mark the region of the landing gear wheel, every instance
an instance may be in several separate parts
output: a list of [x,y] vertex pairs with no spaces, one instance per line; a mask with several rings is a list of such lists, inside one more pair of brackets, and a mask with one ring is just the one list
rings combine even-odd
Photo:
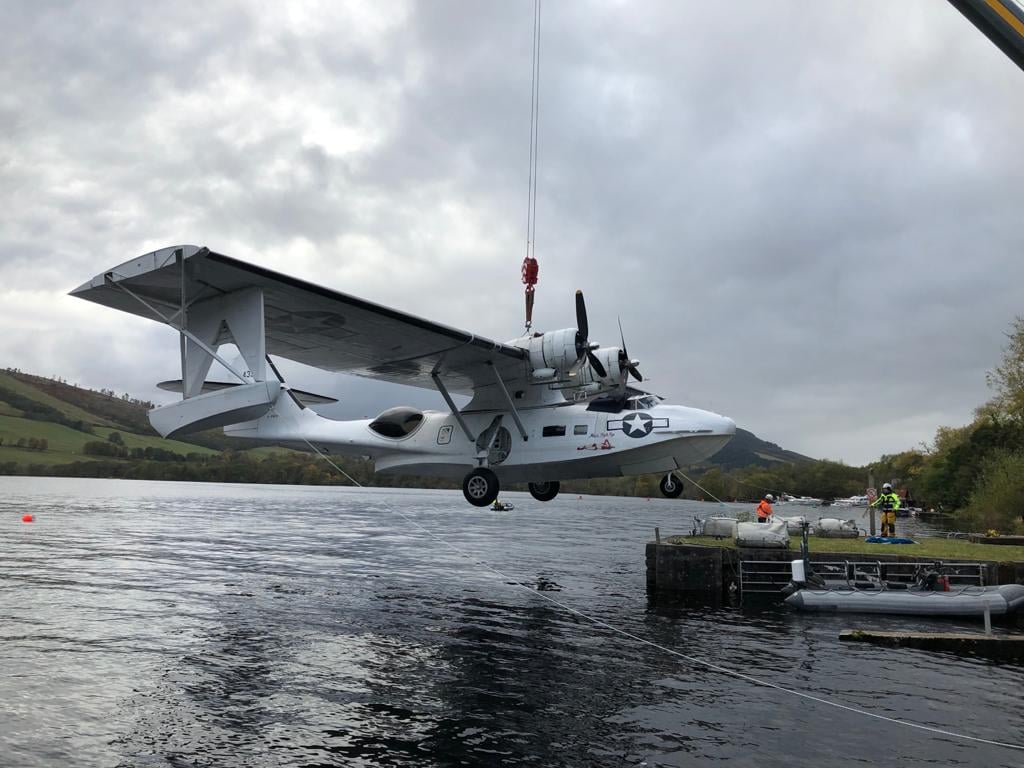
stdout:
[[675,477],[672,472],[663,477],[659,484],[660,491],[666,498],[676,498],[680,496],[683,490],[683,483]]
[[494,472],[485,468],[477,468],[472,471],[463,479],[463,492],[466,500],[474,506],[481,507],[489,505],[499,496],[499,481]]
[[533,483],[528,483],[528,488],[530,493],[536,500],[544,502],[553,500],[559,492],[560,488],[560,483],[556,481],[551,482]]

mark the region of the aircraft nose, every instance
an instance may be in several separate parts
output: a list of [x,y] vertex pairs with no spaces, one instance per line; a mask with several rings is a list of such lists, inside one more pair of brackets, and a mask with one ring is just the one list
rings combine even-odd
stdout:
[[731,418],[712,412],[704,412],[705,429],[710,428],[711,433],[715,435],[730,436],[734,435],[736,430],[736,424]]

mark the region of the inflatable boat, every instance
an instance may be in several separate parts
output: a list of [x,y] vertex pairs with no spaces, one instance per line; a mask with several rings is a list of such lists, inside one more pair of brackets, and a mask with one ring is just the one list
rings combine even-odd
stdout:
[[946,616],[983,616],[987,604],[991,615],[1003,615],[1024,609],[1024,585],[1007,584],[995,586],[969,586],[946,591],[936,591],[920,589],[885,589],[867,590],[845,589],[800,589],[785,599],[786,604],[803,611]]

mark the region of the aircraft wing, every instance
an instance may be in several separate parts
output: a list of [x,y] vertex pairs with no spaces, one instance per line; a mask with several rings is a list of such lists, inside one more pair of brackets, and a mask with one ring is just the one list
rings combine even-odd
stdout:
[[264,300],[266,347],[268,353],[326,370],[433,389],[431,373],[436,369],[450,391],[470,395],[479,387],[496,385],[496,370],[508,387],[529,375],[526,351],[503,344],[225,256],[205,248],[187,245],[162,249],[123,263],[73,290],[70,295],[161,322],[156,309],[173,323],[181,305],[182,287],[189,302],[202,301],[247,288],[261,288]]

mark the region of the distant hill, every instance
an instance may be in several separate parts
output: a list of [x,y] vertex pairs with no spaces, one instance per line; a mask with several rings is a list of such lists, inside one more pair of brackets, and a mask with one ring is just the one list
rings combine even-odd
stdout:
[[132,450],[161,450],[185,456],[191,454],[213,455],[220,453],[219,448],[192,442],[163,439],[152,430],[144,413],[151,404],[76,387],[57,381],[9,370],[0,373],[0,464],[39,465],[52,466],[80,461],[94,461],[103,457],[86,453],[86,445],[93,442],[110,442],[112,433],[118,433],[114,440],[130,454]]
[[[173,440],[162,439],[150,426],[147,415],[152,403],[108,390],[96,391],[75,386],[65,382],[8,369],[0,372],[0,471],[13,472],[32,467],[31,473],[37,474],[41,468],[85,462],[104,462],[95,470],[110,476],[112,462],[151,459],[158,455],[163,462],[172,454],[182,459],[189,456],[195,461],[247,453],[254,461],[285,450],[256,441],[228,438],[219,430],[211,430]],[[758,465],[767,467],[814,461],[810,458],[760,439],[747,430],[738,429],[734,439],[705,465],[729,470]],[[111,433],[119,450],[109,454],[97,453],[96,442],[111,442]],[[89,467],[79,467],[75,473],[88,475]]]
[[712,457],[707,463],[728,470],[739,469],[754,465],[770,467],[784,463],[793,464],[816,461],[814,459],[782,448],[776,444],[761,439],[747,430],[737,429],[736,434],[727,446]]

